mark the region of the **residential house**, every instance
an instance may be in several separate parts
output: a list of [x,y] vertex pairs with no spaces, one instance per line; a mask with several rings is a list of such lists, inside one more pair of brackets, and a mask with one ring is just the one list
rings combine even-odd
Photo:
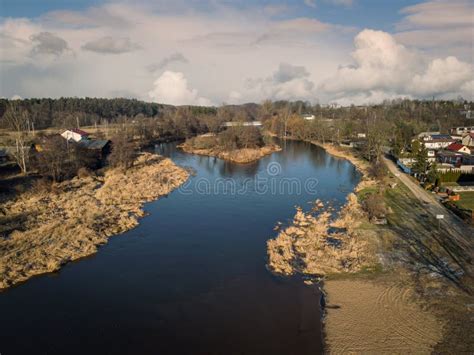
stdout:
[[468,147],[474,147],[474,132],[470,132],[462,137],[462,144]]
[[464,156],[465,154],[450,150],[442,150],[437,153],[437,160],[439,163],[452,165],[454,167],[458,167],[462,165]]
[[417,139],[424,140],[433,135],[436,135],[441,133],[439,132],[422,132],[420,133],[419,133],[417,137],[419,138]]
[[471,127],[455,127],[450,130],[450,133],[453,135],[461,136],[465,134],[474,132],[474,126],[469,126]]
[[61,135],[64,138],[69,141],[73,141],[78,142],[85,139],[88,139],[89,135],[90,134],[77,128],[72,128],[74,129],[69,129],[64,131]]
[[427,151],[427,155],[428,159],[426,159],[430,162],[432,162],[436,161],[436,150],[430,149],[428,150]]
[[427,149],[434,149],[434,150],[446,148],[446,147],[455,142],[455,141],[450,135],[440,134],[433,134],[426,137],[424,137],[422,142]]
[[455,142],[446,147],[446,149],[455,152],[462,153],[470,155],[471,153],[471,149],[466,146],[463,145],[463,144]]
[[103,161],[107,156],[110,152],[111,146],[111,141],[109,140],[98,140],[86,139],[78,142],[79,145],[83,147],[92,152],[95,156],[95,157],[101,161]]
[[315,119],[315,115],[313,114],[309,114],[305,113],[307,114],[302,114],[301,117],[306,120],[313,120]]

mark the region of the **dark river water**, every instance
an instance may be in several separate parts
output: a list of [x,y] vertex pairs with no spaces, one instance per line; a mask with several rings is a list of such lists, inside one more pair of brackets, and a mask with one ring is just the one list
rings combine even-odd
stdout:
[[286,142],[283,150],[249,165],[238,165],[213,158],[191,155],[178,151],[175,144],[162,145],[158,150],[181,165],[194,168],[196,174],[183,187],[164,198],[146,205],[147,217],[143,218],[137,228],[113,238],[93,256],[67,265],[58,273],[40,276],[0,294],[0,354],[316,354],[322,351],[320,296],[317,288],[305,286],[298,278],[283,278],[272,275],[266,268],[266,241],[277,234],[273,229],[279,220],[286,224],[294,216],[296,204],[309,211],[311,202],[318,198],[339,207],[359,180],[359,174],[348,161],[331,157],[318,147],[298,142]]

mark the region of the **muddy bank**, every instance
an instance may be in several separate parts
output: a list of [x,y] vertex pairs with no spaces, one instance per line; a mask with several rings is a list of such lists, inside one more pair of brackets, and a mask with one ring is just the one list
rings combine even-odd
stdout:
[[27,191],[3,206],[7,220],[19,220],[22,226],[0,241],[0,289],[8,287],[36,275],[57,270],[65,263],[95,253],[98,246],[106,243],[110,236],[132,229],[138,224],[138,219],[144,216],[143,204],[169,193],[187,180],[188,174],[185,170],[177,166],[169,159],[146,153],[138,158],[132,168],[124,172],[118,169],[108,170],[103,177],[76,178],[56,185],[52,191]]
[[260,148],[250,148],[238,149],[231,151],[226,151],[219,148],[201,149],[196,148],[189,145],[189,144],[184,143],[178,146],[185,152],[193,154],[209,156],[215,157],[236,163],[243,164],[252,162],[256,161],[265,156],[271,154],[275,152],[281,151],[281,147],[277,145],[267,145]]

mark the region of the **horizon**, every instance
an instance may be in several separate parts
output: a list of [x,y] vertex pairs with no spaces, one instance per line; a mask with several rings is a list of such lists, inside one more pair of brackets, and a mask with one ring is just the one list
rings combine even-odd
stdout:
[[178,106],[215,106],[285,100],[325,104],[337,103],[341,106],[379,104],[386,100],[401,99],[473,100],[474,79],[472,34],[474,3],[468,0],[442,0],[426,1],[398,0],[385,4],[372,0],[239,1],[233,4],[227,1],[194,2],[158,0],[151,3],[145,2],[85,0],[63,3],[53,0],[38,2],[27,0],[19,1],[5,0],[2,4],[0,47],[1,77],[0,98],[39,98],[80,97],[125,98]]

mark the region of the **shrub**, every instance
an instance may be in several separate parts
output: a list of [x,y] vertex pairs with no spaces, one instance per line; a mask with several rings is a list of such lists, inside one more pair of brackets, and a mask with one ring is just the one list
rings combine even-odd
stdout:
[[383,197],[381,194],[377,193],[378,194],[372,194],[368,196],[367,197],[364,201],[364,208],[369,215],[369,218],[378,218],[382,217],[386,215],[387,211]]

